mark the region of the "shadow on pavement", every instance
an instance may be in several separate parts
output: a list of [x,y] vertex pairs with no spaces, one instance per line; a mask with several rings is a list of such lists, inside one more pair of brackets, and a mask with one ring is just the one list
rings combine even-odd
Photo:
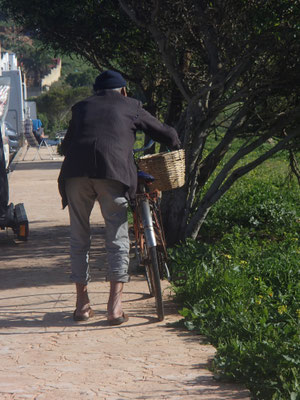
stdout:
[[[45,292],[41,291],[37,293],[31,294],[12,296],[6,296],[1,299],[0,308],[0,330],[9,328],[9,332],[1,332],[0,335],[28,334],[32,333],[41,327],[40,333],[50,333],[46,328],[51,328],[51,333],[54,333],[53,328],[62,328],[56,332],[64,332],[68,328],[73,330],[85,328],[84,330],[102,328],[113,329],[118,328],[118,326],[114,327],[108,325],[106,318],[106,301],[108,297],[108,287],[105,288],[101,291],[90,291],[90,297],[95,299],[101,299],[100,302],[92,302],[92,306],[95,316],[88,321],[78,323],[73,321],[75,293],[71,291],[59,292]],[[157,318],[151,316],[150,308],[145,308],[138,313],[136,310],[128,311],[130,317],[129,322],[123,325],[128,327],[139,326],[157,323]],[[144,299],[144,294],[140,293],[130,292],[131,296],[133,296],[135,301]],[[19,330],[24,327],[24,331]]]
[[[1,267],[0,265],[0,289],[4,290],[19,287],[24,287],[69,284],[70,267],[69,254],[69,226],[54,226],[56,227],[39,228],[35,228],[30,234],[29,240],[26,242],[16,243],[12,240],[0,240]],[[105,250],[103,244],[103,238],[102,229],[98,229],[97,232],[92,231],[93,237],[93,241],[90,256],[90,266],[93,277],[100,279],[104,279],[104,268],[106,264]]]
[[[186,380],[186,384],[192,386],[189,390],[184,392],[180,389],[176,389],[176,386],[169,389],[165,389],[163,393],[159,390],[144,391],[142,396],[137,392],[132,391],[124,393],[129,398],[133,398],[137,400],[149,400],[161,398],[166,399],[180,399],[188,398],[192,396],[194,400],[198,396],[202,398],[212,399],[219,400],[224,399],[237,400],[246,399],[250,400],[249,394],[245,391],[245,394],[241,393],[232,393],[230,389],[236,390],[238,385],[223,384],[225,383],[220,384],[216,381],[212,380],[211,376],[201,375],[195,384],[195,380]],[[122,396],[122,392],[120,391],[120,395]],[[200,384],[201,388],[198,388]],[[158,393],[155,395],[156,391]]]
[[[32,229],[29,240],[22,243],[15,243],[11,240],[0,242],[1,263],[0,268],[0,328],[13,329],[17,334],[19,328],[24,328],[27,333],[36,328],[41,329],[40,333],[47,332],[46,328],[51,328],[59,327],[62,331],[67,327],[74,329],[74,322],[72,318],[75,301],[75,289],[70,285],[69,234],[69,227],[62,225]],[[106,324],[105,312],[109,288],[108,284],[104,285],[106,268],[106,255],[104,243],[104,227],[92,227],[92,243],[90,255],[90,267],[93,286],[89,290],[91,302],[97,318],[80,325],[92,328],[113,329]],[[127,326],[137,326],[158,323],[155,317],[155,298],[150,298],[145,278],[141,271],[131,271],[133,282],[126,285],[123,302],[129,314],[136,318],[130,322]],[[169,289],[166,287],[165,315],[176,314],[176,307],[168,296]],[[136,284],[144,282],[145,293],[139,290]],[[14,292],[8,290],[21,289]]]

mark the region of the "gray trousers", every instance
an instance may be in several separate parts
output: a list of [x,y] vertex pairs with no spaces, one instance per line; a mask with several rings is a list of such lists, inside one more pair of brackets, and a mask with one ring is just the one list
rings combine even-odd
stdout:
[[129,278],[128,274],[129,256],[129,243],[127,213],[127,201],[124,196],[125,188],[123,184],[117,181],[102,179],[93,179],[86,177],[79,177],[67,179],[66,184],[66,195],[67,193],[71,230],[70,250],[71,260],[71,280],[76,283],[87,284],[90,279],[89,266],[89,253],[91,241],[90,230],[90,215],[96,200],[99,202],[102,214],[105,221],[106,229],[106,247],[108,263],[107,281],[128,282]]

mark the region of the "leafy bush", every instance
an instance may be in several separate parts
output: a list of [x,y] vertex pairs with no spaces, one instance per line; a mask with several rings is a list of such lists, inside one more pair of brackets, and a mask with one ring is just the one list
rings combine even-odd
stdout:
[[[76,102],[81,100],[91,94],[91,88],[85,87],[72,88],[64,86],[58,86],[56,87],[53,85],[48,92],[45,92],[36,99],[38,115],[43,118],[47,121],[47,130],[44,130],[46,134],[55,137],[55,133],[60,130],[66,129],[71,118],[71,108]],[[41,119],[43,124],[44,124],[44,119]]]
[[198,242],[190,240],[170,251],[174,289],[177,299],[184,307],[181,311],[188,329],[194,329],[205,335],[218,350],[213,364],[215,369],[221,376],[244,382],[251,391],[254,399],[271,400],[300,399],[300,340],[299,336],[300,314],[300,217],[299,188],[296,184],[283,188],[284,173],[276,169],[276,174],[262,174],[257,170],[244,179],[222,198],[210,214]]
[[225,235],[221,243],[214,246],[189,241],[183,246],[172,250],[174,289],[178,298],[185,306],[181,312],[186,320],[186,326],[190,329],[195,329],[206,336],[218,349],[214,367],[227,376],[245,382],[257,399],[287,399],[299,392],[300,386],[297,378],[300,374],[300,347],[299,332],[300,304],[299,291],[300,287],[299,260],[300,251],[298,237],[288,237],[280,243],[276,242],[252,240],[239,232]]
[[223,234],[223,232],[229,232],[235,226],[244,227],[268,235],[284,235],[284,232],[291,231],[299,229],[300,209],[299,195],[300,195],[299,187],[293,181],[289,186],[285,183],[286,179],[287,170],[280,171],[276,170],[268,175],[264,174],[262,167],[257,170],[253,171],[243,179],[231,190],[213,207],[207,220],[204,224],[202,232],[203,237]]
[[81,87],[88,87],[92,88],[96,77],[99,73],[100,72],[92,68],[86,68],[85,70],[78,72],[73,72],[69,73],[65,79],[65,82],[69,84],[70,86],[74,88]]

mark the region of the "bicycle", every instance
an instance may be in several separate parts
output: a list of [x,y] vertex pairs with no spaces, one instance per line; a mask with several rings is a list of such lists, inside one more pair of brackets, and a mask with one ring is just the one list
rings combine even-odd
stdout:
[[[151,187],[155,179],[154,177],[142,171],[138,171],[138,188],[134,204],[132,204],[133,214],[133,223],[135,239],[135,246],[136,256],[139,263],[144,269],[149,290],[151,296],[155,297],[156,309],[159,321],[164,320],[164,308],[160,280],[166,278],[170,281],[170,275],[167,264],[167,254],[165,237],[162,224],[162,220],[160,208],[161,192],[156,189],[152,189]],[[150,141],[146,147],[134,150],[135,153],[144,151],[148,148],[152,146],[154,142]]]

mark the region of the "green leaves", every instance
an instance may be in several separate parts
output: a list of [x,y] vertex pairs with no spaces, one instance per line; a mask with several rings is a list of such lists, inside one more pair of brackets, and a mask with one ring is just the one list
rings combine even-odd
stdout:
[[[174,290],[178,299],[184,307],[180,313],[184,317],[186,327],[207,336],[211,343],[217,347],[217,354],[214,361],[214,368],[219,375],[244,382],[251,391],[254,399],[267,400],[299,399],[300,353],[300,272],[299,266],[300,252],[300,226],[294,221],[299,212],[299,188],[295,184],[284,190],[276,177],[264,184],[264,172],[258,176],[246,179],[239,184],[227,199],[223,198],[208,220],[204,237],[209,244],[189,240],[183,245],[171,251],[172,269]],[[254,228],[248,223],[251,215],[263,222]],[[216,225],[219,231],[217,241],[214,230]]]
[[69,121],[71,117],[71,107],[78,101],[86,97],[91,94],[91,87],[79,87],[74,89],[66,86],[57,86],[59,87],[52,88],[47,92],[44,93],[36,99],[37,105],[38,113],[45,116],[48,122],[48,129],[46,133],[49,134],[54,133],[59,130],[67,128]]

